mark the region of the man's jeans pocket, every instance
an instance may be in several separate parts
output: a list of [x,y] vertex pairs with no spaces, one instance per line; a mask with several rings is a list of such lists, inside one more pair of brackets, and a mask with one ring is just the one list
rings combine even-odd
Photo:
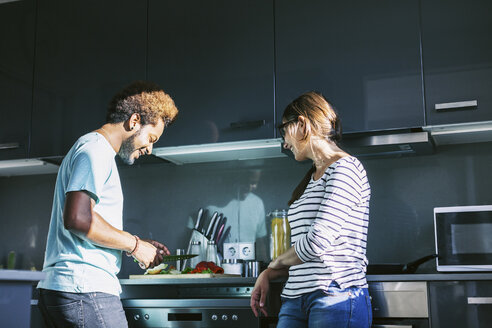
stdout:
[[70,303],[58,305],[46,305],[47,309],[51,315],[51,318],[54,324],[58,327],[69,327],[78,326],[82,327],[84,322],[83,315],[83,300],[79,300]]

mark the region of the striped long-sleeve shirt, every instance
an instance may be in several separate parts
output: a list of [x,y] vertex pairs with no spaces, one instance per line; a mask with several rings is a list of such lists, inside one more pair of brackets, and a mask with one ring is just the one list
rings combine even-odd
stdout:
[[370,187],[364,167],[355,157],[349,156],[340,159],[329,166],[322,177],[317,180],[311,179],[302,196],[291,205],[288,212],[288,218],[291,229],[291,242],[298,256],[304,263],[290,267],[288,280],[282,292],[283,297],[292,298],[317,290],[327,290],[332,281],[337,282],[342,289],[352,286],[367,288],[365,273],[368,262],[366,256],[366,247],[369,213]]

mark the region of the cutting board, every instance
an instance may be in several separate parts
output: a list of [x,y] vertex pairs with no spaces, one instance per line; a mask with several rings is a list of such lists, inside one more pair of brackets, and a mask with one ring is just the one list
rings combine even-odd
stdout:
[[166,274],[144,275],[129,275],[129,279],[189,279],[212,278],[218,278],[233,277],[237,278],[242,276],[241,275],[229,274],[225,274],[203,273],[196,273],[194,274]]

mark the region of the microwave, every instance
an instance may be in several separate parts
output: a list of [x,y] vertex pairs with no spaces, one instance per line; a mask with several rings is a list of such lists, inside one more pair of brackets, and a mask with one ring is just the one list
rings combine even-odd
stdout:
[[440,207],[434,208],[434,219],[436,252],[438,256],[436,259],[437,271],[446,272],[487,271],[492,271],[492,205],[484,205],[482,206],[468,206]]

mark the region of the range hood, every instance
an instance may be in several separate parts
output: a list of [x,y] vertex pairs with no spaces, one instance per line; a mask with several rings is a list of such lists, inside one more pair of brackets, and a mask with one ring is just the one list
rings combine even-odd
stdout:
[[[428,126],[422,128],[385,131],[375,131],[367,133],[359,133],[345,134],[342,139],[341,146],[351,154],[361,158],[374,158],[395,157],[413,155],[432,154],[435,150],[435,146],[454,144],[485,142],[492,142],[492,121]],[[282,149],[281,139],[263,139],[258,140],[231,142],[184,146],[155,148],[153,152],[154,156],[179,165],[191,163],[195,163],[272,158],[291,156],[292,152]],[[56,173],[58,169],[57,163],[49,159],[21,159],[0,161],[0,176],[9,176]]]
[[[172,147],[163,147],[154,149],[153,155],[179,165],[183,164],[224,161],[272,158],[290,156],[293,154],[288,150],[282,149],[282,139],[263,139],[258,140],[184,146]],[[386,131],[375,134],[374,133],[352,134],[344,135],[342,144],[342,148],[348,150],[352,155],[360,157],[390,157],[419,154],[429,154],[434,152],[434,147],[428,132],[422,131],[403,130],[405,131]]]
[[347,134],[343,136],[341,143],[341,147],[352,155],[361,158],[373,158],[396,157],[415,155],[425,155],[435,153],[434,143],[430,137],[430,133],[419,129],[406,129],[404,130],[397,130],[383,131],[372,133],[363,133]]
[[281,139],[262,139],[255,140],[206,144],[183,146],[154,148],[153,155],[161,158],[178,165],[184,164],[195,163],[212,162],[238,160],[245,160],[267,158],[285,157],[287,155],[281,152]]
[[52,174],[57,172],[59,167],[56,165],[37,159],[21,159],[17,160],[6,160],[0,161],[0,176],[3,177],[15,176],[24,175]]
[[431,134],[432,138],[437,146],[444,145],[469,143],[488,142],[492,141],[492,121],[483,121],[479,122],[474,122],[454,124],[440,125],[429,126],[423,127],[423,131],[427,131]]

